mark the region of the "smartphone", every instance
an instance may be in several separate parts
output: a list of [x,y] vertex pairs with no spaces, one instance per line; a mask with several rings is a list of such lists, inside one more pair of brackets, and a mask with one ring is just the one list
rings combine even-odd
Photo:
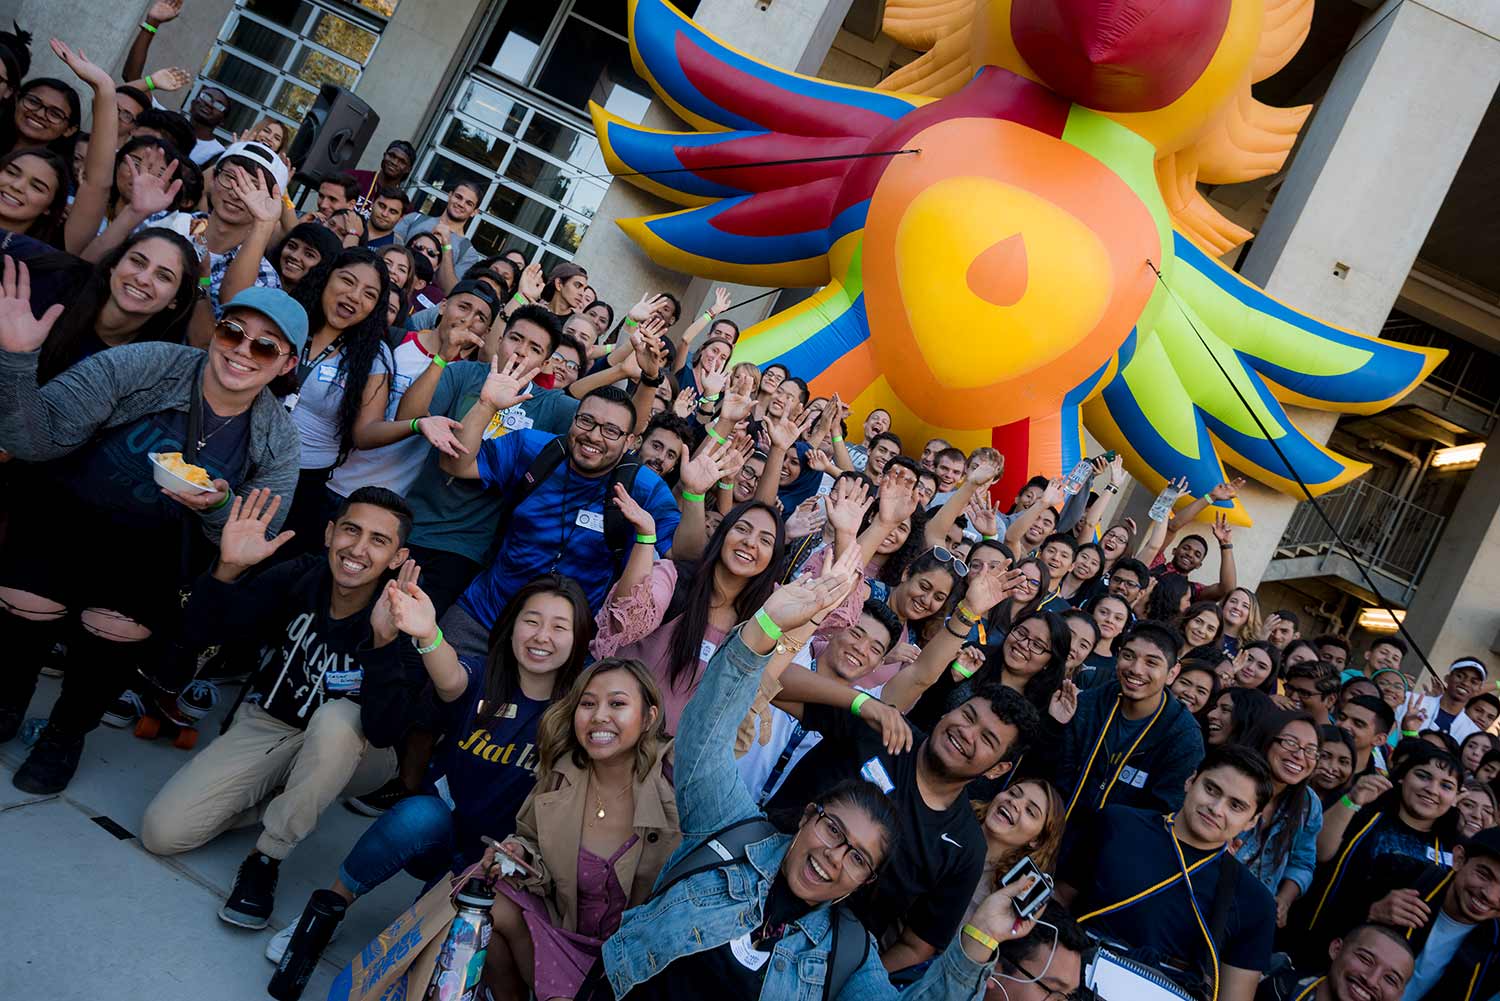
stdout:
[[1028,919],[1041,911],[1053,890],[1052,878],[1040,870],[1028,855],[1015,864],[1001,880],[1001,885],[1007,886],[1028,876],[1035,877],[1035,881],[1028,890],[1016,897],[1012,903],[1019,919]]

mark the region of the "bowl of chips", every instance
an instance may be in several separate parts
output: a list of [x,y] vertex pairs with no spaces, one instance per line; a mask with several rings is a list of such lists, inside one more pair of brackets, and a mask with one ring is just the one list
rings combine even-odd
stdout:
[[188,494],[213,492],[216,488],[207,470],[202,467],[185,462],[181,452],[147,453],[153,467],[153,477],[157,485],[174,492]]

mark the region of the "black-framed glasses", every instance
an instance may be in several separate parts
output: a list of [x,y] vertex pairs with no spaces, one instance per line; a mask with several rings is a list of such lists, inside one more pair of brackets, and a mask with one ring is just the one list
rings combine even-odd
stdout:
[[572,424],[579,430],[586,433],[598,429],[603,438],[608,441],[617,441],[621,439],[627,434],[626,430],[614,425],[600,422],[589,414],[577,413]]
[[127,111],[122,108],[117,108],[117,121],[119,125],[129,129],[135,124],[136,116],[134,113]]
[[[1043,1001],[1071,1001],[1075,996],[1075,992],[1067,992],[1049,988],[1039,980],[1041,975],[1034,973],[1021,963],[1008,957],[1002,956],[1001,960],[1011,969],[1022,976],[1025,982],[1033,983],[1046,992],[1043,997]],[[996,975],[992,974],[990,978],[991,982],[1004,988],[998,981]]]
[[836,849],[845,848],[844,863],[852,877],[862,884],[875,875],[875,864],[859,849],[848,840],[847,833],[837,818],[830,814],[820,805],[814,804],[816,815],[813,825],[813,830],[818,839],[826,848]]
[[1010,632],[1016,639],[1017,643],[1022,646],[1025,651],[1037,656],[1050,654],[1052,650],[1050,640],[1044,640],[1023,631],[1018,627]]
[[235,321],[226,319],[218,322],[215,327],[215,336],[228,350],[235,350],[243,341],[248,341],[250,354],[259,360],[273,362],[290,353],[290,349],[283,349],[282,343],[276,338],[268,335],[252,335],[241,325]]
[[1292,685],[1286,685],[1286,693],[1289,698],[1304,700],[1316,700],[1323,697],[1322,693],[1315,689],[1309,689]]
[[932,548],[931,553],[938,562],[952,565],[954,571],[959,578],[966,578],[969,573],[969,565],[963,560],[942,546],[936,546]]
[[49,124],[58,125],[68,123],[69,115],[67,111],[47,104],[33,92],[29,92],[21,98],[20,103],[25,110],[34,114],[40,114]]
[[1275,739],[1274,743],[1281,747],[1287,754],[1299,756],[1305,760],[1316,761],[1319,754],[1320,747],[1317,743],[1303,744],[1291,735],[1284,735]]

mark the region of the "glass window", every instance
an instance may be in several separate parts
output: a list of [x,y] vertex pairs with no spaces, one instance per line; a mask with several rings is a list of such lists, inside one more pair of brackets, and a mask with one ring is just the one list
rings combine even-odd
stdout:
[[510,148],[509,143],[458,119],[453,119],[449,123],[440,142],[444,148],[493,171],[497,170]]
[[316,100],[316,93],[288,80],[283,83],[280,90],[271,105],[272,110],[283,116],[299,123]]
[[482,192],[488,189],[488,179],[477,172],[451,159],[440,156],[433,156],[421,176],[421,183],[445,193],[451,190],[454,184],[462,180],[468,180],[478,183]]
[[377,36],[373,33],[357,26],[345,19],[326,12],[320,12],[314,21],[311,36],[315,42],[344,56],[353,61],[361,64],[367,61],[374,48]]
[[545,236],[552,223],[555,210],[540,202],[528,197],[526,192],[500,183],[486,206],[486,213],[510,223],[514,226],[538,237]]
[[497,90],[477,81],[471,81],[459,103],[458,110],[468,116],[505,134],[514,135],[519,131],[528,111],[526,106]]
[[266,71],[245,59],[220,49],[211,59],[203,75],[216,82],[241,94],[259,101],[265,101],[271,94],[277,81],[276,75]]
[[588,229],[588,223],[560,214],[554,231],[550,238],[552,243],[567,250],[571,254],[575,254],[578,250],[582,240]]
[[519,83],[525,84],[530,76],[542,43],[558,13],[559,5],[517,0],[506,3],[501,15],[480,53],[479,64]]
[[258,16],[294,30],[300,30],[312,9],[311,4],[298,0],[243,0],[242,7]]
[[628,47],[624,41],[576,18],[568,18],[535,82],[537,89],[554,97],[565,105],[586,113],[589,101],[593,100],[617,116],[633,122],[641,122],[652,98],[652,90],[637,75],[631,63]]
[[259,23],[249,18],[239,18],[225,40],[228,45],[263,62],[275,65],[282,65],[296,46],[296,38]]
[[327,83],[352,88],[359,77],[359,69],[310,47],[303,47],[292,67],[293,74],[301,80],[315,87]]

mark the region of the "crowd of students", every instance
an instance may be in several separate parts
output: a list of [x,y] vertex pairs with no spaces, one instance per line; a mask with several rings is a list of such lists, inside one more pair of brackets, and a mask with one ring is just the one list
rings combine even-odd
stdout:
[[[489,256],[466,235],[481,193],[460,181],[436,216],[410,212],[411,143],[390,143],[376,169],[323,181],[307,215],[290,208],[286,129],[270,119],[224,145],[225,95],[204,86],[185,115],[155,107],[154,94],[189,82],[170,69],[124,85],[54,39],[77,82],[29,77],[29,40],[20,30],[0,36],[0,475],[6,483],[0,561],[0,740],[31,744],[13,784],[38,795],[67,788],[91,730],[156,715],[186,726],[238,689],[223,728],[153,796],[140,841],[160,856],[188,851],[245,824],[261,829],[219,916],[248,930],[268,927],[280,866],[337,800],[375,819],[329,875],[329,890],[349,904],[403,870],[429,884],[479,863],[503,870],[484,978],[491,998],[978,998],[1024,1001],[1082,996],[1085,966],[1106,969],[1106,999],[1163,978],[1182,996],[1228,1001],[1493,1001],[1500,993],[1499,703],[1484,660],[1463,658],[1428,690],[1412,691],[1400,639],[1378,638],[1356,662],[1342,637],[1302,638],[1296,613],[1262,611],[1237,578],[1229,523],[1190,527],[1241,484],[1224,483],[1157,522],[1104,521],[1126,478],[1119,460],[1096,459],[1083,486],[1036,476],[1014,498],[994,496],[1005,455],[899,439],[885,410],[858,415],[781,366],[733,363],[739,331],[725,290],[688,321],[672,294],[647,290],[630,306],[600,302],[580,263],[543,270],[515,250]],[[159,487],[154,457],[175,452],[205,473],[200,489]],[[153,4],[122,76],[139,78],[152,38],[182,4]],[[61,672],[61,693],[45,720],[26,721],[41,671]],[[295,943],[291,925],[266,943],[273,961]],[[78,132],[83,99],[93,104],[93,133]],[[1194,576],[1217,546],[1218,579]]]

